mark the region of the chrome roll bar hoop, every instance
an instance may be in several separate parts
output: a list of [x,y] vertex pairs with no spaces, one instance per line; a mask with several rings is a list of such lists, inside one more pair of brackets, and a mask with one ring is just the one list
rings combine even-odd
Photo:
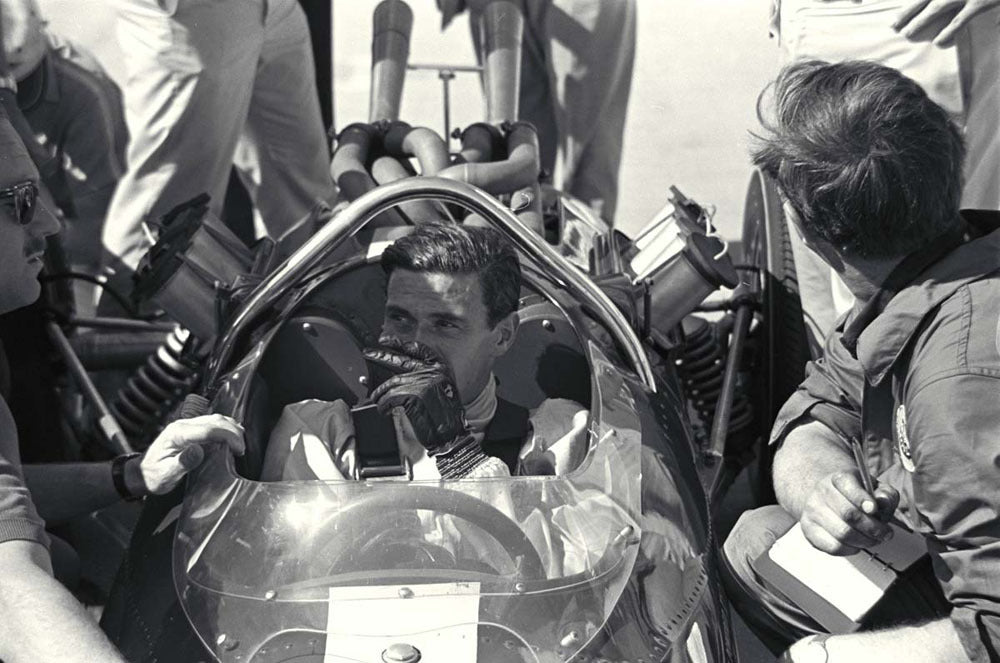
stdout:
[[345,240],[386,209],[405,202],[426,199],[442,200],[462,206],[488,220],[530,259],[552,271],[565,288],[604,323],[627,356],[647,388],[655,392],[653,372],[640,342],[622,314],[605,294],[584,274],[558,254],[545,240],[527,227],[499,201],[478,188],[460,181],[435,177],[411,177],[380,186],[360,196],[335,216],[259,285],[238,310],[220,335],[208,367],[206,384],[207,395],[213,396],[218,382],[234,350],[236,342],[258,317],[274,305],[286,291],[314,269]]

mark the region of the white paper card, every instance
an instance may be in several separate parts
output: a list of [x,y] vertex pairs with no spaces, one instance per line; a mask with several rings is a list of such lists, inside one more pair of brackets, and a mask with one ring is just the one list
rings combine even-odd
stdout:
[[[422,585],[330,588],[330,606],[328,616],[326,652],[323,663],[339,663],[345,659],[381,663],[383,652],[393,644],[404,643],[420,649],[423,661],[475,661],[477,657],[480,583],[440,583]],[[412,592],[412,598],[401,598],[401,589],[403,595]]]
[[801,581],[852,620],[859,621],[884,594],[883,590],[850,562],[847,558],[830,555],[817,549],[805,538],[800,525],[796,524],[791,530],[775,542],[769,553],[771,559]]

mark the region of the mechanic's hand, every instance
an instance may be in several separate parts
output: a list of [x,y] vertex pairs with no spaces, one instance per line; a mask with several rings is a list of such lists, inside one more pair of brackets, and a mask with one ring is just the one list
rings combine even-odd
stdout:
[[859,549],[871,547],[891,537],[891,530],[886,523],[894,512],[899,502],[899,493],[888,484],[881,484],[875,490],[875,496],[866,492],[857,473],[850,471],[832,473],[819,483],[807,500],[799,521],[805,536],[813,546],[822,551],[835,555],[851,555]]
[[[902,32],[907,39],[915,40],[936,33],[932,42],[938,47],[947,47],[953,43],[958,32],[979,14],[1000,5],[1000,0],[914,0],[911,4],[903,9],[891,27],[898,32]],[[923,32],[930,28],[934,31],[927,33]]]
[[367,359],[400,373],[376,387],[368,399],[377,404],[380,413],[387,414],[395,407],[402,407],[418,440],[432,455],[453,441],[465,430],[464,413],[451,371],[428,347],[417,342],[402,343],[394,338],[382,338],[379,348],[365,349],[364,354]]
[[[212,414],[172,422],[159,435],[146,451],[138,465],[138,479],[150,494],[164,494],[173,489],[186,473],[198,466],[204,458],[204,445],[212,443],[225,443],[237,456],[245,452],[244,429],[231,418],[218,414]],[[126,468],[126,482],[130,479]]]

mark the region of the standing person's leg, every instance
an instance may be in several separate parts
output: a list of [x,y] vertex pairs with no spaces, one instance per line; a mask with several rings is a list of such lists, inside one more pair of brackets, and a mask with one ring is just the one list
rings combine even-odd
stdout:
[[786,60],[817,59],[833,62],[855,59],[870,60],[893,68],[921,84],[929,96],[959,120],[964,113],[959,71],[959,57],[956,47],[940,48],[931,43],[932,33],[914,41],[893,30],[891,26],[901,10],[912,3],[906,0],[781,0],[779,40]]
[[[550,64],[551,52],[547,26],[547,17],[552,5],[549,0],[534,2],[527,0],[521,3],[525,18],[522,44],[521,77],[518,105],[519,119],[529,122],[538,130],[540,154],[540,164],[543,170],[550,174],[554,172],[557,154],[560,143],[560,126],[557,120],[554,88],[555,82]],[[474,43],[478,44],[477,36],[473,30]],[[556,187],[562,188],[560,181]]]
[[329,172],[330,154],[320,112],[312,50],[306,16],[296,0],[268,0],[265,24],[264,42],[251,97],[247,124],[234,159],[251,197],[261,214],[268,235],[276,239],[308,213],[319,200],[333,203],[335,188]]
[[994,9],[975,18],[958,41],[965,106],[965,131],[967,150],[963,202],[963,207],[1000,210],[1000,27],[1000,9]]
[[126,172],[120,181],[110,206],[102,240],[109,258],[120,271],[134,269],[146,248],[141,221],[156,218],[175,206],[207,190],[217,213],[220,208],[237,141],[244,126],[263,36],[263,0],[120,0],[117,24],[119,41],[125,58],[127,76],[123,91],[130,136]]
[[554,110],[559,128],[559,145],[554,178],[556,186],[587,203],[609,222],[613,221],[616,207],[625,118],[630,90],[635,53],[636,5],[635,0],[555,0],[546,15],[546,31],[548,35]]

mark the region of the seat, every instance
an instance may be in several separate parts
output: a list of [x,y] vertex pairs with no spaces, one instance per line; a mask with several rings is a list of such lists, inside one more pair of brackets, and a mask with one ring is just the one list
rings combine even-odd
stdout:
[[356,334],[336,311],[314,309],[288,319],[269,344],[253,379],[244,424],[246,432],[247,452],[241,460],[240,473],[247,478],[259,478],[268,439],[285,406],[306,399],[343,400],[352,406],[367,394],[367,369]]

